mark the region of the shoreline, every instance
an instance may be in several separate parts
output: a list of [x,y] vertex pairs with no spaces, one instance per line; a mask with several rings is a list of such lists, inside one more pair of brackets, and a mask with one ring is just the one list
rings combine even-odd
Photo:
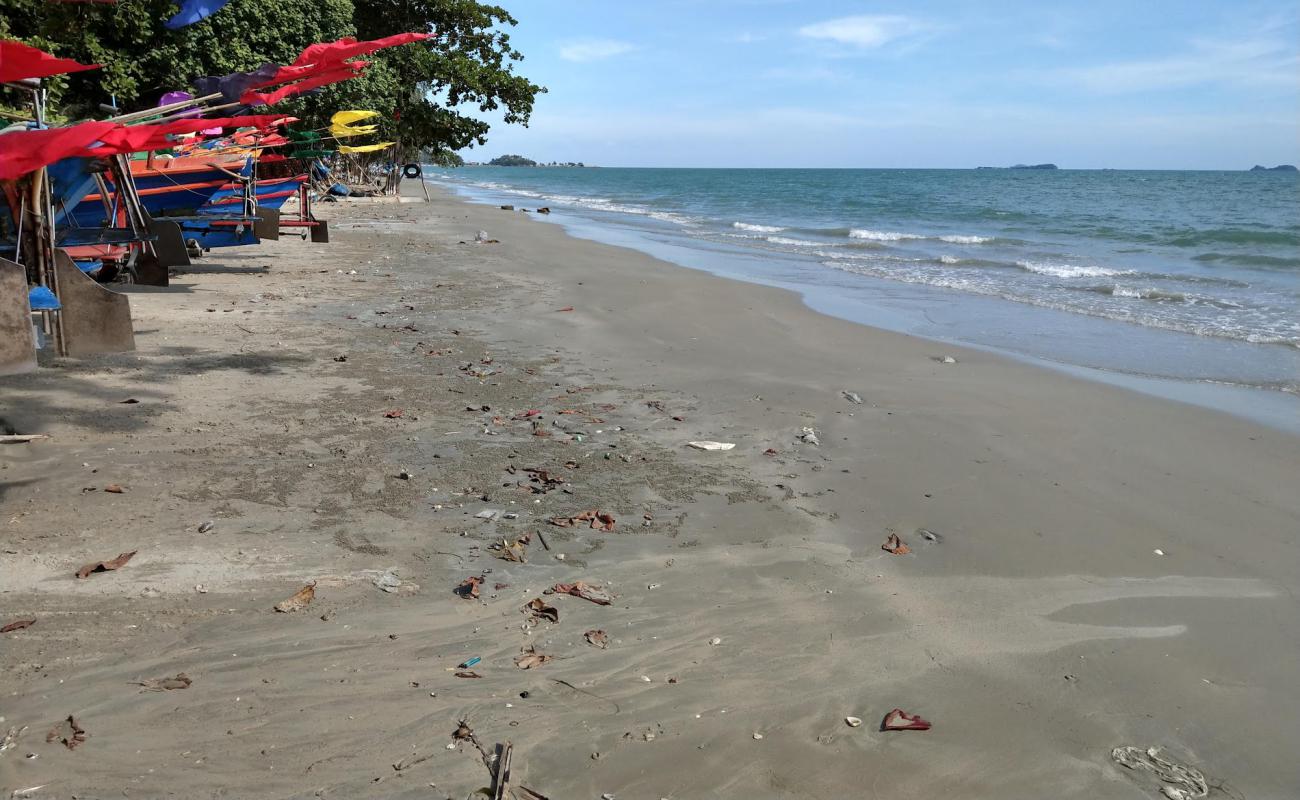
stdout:
[[[777,287],[800,294],[812,310],[864,325],[915,336],[946,345],[972,348],[1167,400],[1209,408],[1300,436],[1300,397],[1292,390],[1294,381],[1261,385],[1230,378],[1152,373],[1135,363],[1099,363],[1113,336],[1138,336],[1138,349],[1156,357],[1182,354],[1190,344],[1220,352],[1219,357],[1269,361],[1265,354],[1251,348],[1279,347],[1273,372],[1285,376],[1284,361],[1298,358],[1283,345],[1262,345],[1143,326],[1121,320],[1086,315],[1007,299],[858,275],[851,280],[812,270],[788,253],[734,250],[709,239],[698,240],[666,230],[661,234],[634,225],[642,219],[587,213],[560,205],[544,221],[562,226],[570,235],[610,245],[626,247],[676,265],[751,284]],[[435,177],[432,183],[462,199],[489,206],[546,202],[523,191],[523,198],[509,189],[483,187]],[[987,331],[975,337],[971,332],[989,318],[1009,330],[996,335]],[[1027,347],[1030,329],[1054,345]],[[1035,323],[1004,322],[1018,318]],[[939,310],[940,322],[931,317]]]
[[[432,203],[330,205],[332,245],[285,241],[205,260],[164,290],[131,289],[139,352],[75,361],[0,382],[7,422],[54,439],[0,449],[7,554],[0,565],[5,612],[39,622],[6,638],[0,669],[12,689],[3,724],[30,728],[0,763],[5,789],[51,783],[51,791],[182,795],[463,797],[487,781],[478,751],[451,735],[465,719],[483,744],[513,741],[516,779],[548,797],[825,797],[872,792],[895,797],[1155,796],[1159,785],[1110,761],[1114,746],[1160,746],[1246,797],[1284,796],[1299,785],[1300,708],[1289,689],[1300,660],[1296,607],[1299,449],[1296,438],[1235,417],[823,315],[788,290],[737,282],[568,235],[560,227],[437,193]],[[44,742],[44,731],[71,712],[90,734],[75,752]],[[928,732],[882,733],[875,727],[896,706],[934,722]],[[616,593],[609,607],[543,590],[578,579]],[[618,518],[614,532],[547,523],[589,508]],[[124,569],[75,580],[76,565],[138,548]],[[141,692],[129,682],[182,672],[195,681],[185,691]],[[524,564],[493,557],[490,545],[535,531]],[[293,615],[270,610],[309,580],[317,581],[314,604]],[[519,609],[535,597],[558,609],[559,623],[533,620]],[[487,576],[479,600],[459,599],[451,588],[477,574]],[[523,671],[513,661],[530,645],[556,661]],[[456,679],[456,665],[478,655],[480,679]],[[689,450],[696,439],[736,443],[728,453]],[[880,550],[890,532],[910,544],[908,556]],[[373,583],[391,568],[403,583],[390,595]],[[547,469],[564,484],[529,481],[525,468]],[[584,630],[606,630],[607,649],[584,642]],[[81,490],[121,482],[126,495]],[[485,229],[499,244],[466,245]]]

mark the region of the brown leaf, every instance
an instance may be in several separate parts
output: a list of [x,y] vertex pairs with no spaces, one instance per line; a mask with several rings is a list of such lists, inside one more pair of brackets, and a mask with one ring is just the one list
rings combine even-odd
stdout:
[[108,493],[122,494],[126,492],[126,488],[119,484],[110,484],[104,487],[104,491]]
[[127,563],[139,551],[131,551],[120,554],[112,560],[96,562],[81,567],[76,574],[76,578],[84,578],[93,573],[112,571],[119,569]]
[[503,560],[518,563],[526,563],[526,549],[522,540],[517,540],[512,544],[503,539],[500,543],[493,545],[497,557]]
[[586,632],[584,636],[587,642],[592,645],[601,649],[606,649],[608,645],[608,635],[604,630],[598,629],[594,629]]
[[291,597],[274,605],[274,611],[285,613],[295,612],[304,608],[312,602],[314,598],[316,582],[310,581],[296,593]]
[[185,689],[189,688],[193,681],[184,673],[179,673],[173,677],[150,679],[134,682],[138,685],[143,686],[145,691],[159,691]]
[[911,552],[909,547],[901,540],[897,534],[890,534],[885,543],[881,546],[883,550],[896,555],[903,555]]
[[477,679],[483,677],[479,674],[471,670],[455,671],[454,676],[458,678],[468,678]]
[[568,594],[585,599],[600,605],[610,605],[614,596],[606,589],[597,585],[586,584],[582,581],[577,581],[571,584],[558,583],[552,588],[555,593]]
[[404,413],[402,409],[393,409],[384,412],[383,415],[386,418],[392,419],[401,418]]
[[597,509],[590,509],[569,517],[556,517],[549,520],[551,524],[561,527],[571,527],[583,522],[588,522],[591,528],[613,532],[616,520],[612,515]]
[[46,739],[47,743],[58,741],[65,745],[70,751],[86,741],[86,731],[80,727],[73,716],[69,715],[66,719],[47,733]]
[[537,653],[534,647],[530,646],[522,651],[522,654],[515,659],[516,665],[521,669],[529,669],[543,665],[553,660],[553,656]]
[[486,580],[483,576],[474,576],[466,579],[456,586],[453,591],[464,599],[478,599],[480,595],[479,590],[480,585]]
[[34,624],[38,620],[34,619],[20,619],[0,627],[0,633],[6,633],[27,628]]
[[540,598],[535,598],[523,607],[523,610],[531,614],[536,617],[544,619],[554,623],[558,623],[558,610],[551,606],[546,605],[544,601]]

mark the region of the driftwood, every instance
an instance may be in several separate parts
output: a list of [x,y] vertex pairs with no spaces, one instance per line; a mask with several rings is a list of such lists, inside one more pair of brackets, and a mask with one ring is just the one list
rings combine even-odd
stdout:
[[39,434],[14,434],[10,435],[0,435],[0,443],[25,443],[40,440],[49,439],[49,435]]
[[494,783],[492,796],[493,800],[510,800],[509,784],[511,776],[512,744],[508,741],[502,744],[497,745],[497,764],[494,776]]

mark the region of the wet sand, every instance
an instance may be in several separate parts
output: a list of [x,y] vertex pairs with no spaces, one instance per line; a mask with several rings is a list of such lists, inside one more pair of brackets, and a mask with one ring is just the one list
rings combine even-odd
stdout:
[[[211,255],[165,290],[133,289],[138,352],[56,364],[34,375],[0,378],[0,415],[11,428],[54,437],[28,445],[0,445],[0,623],[35,617],[33,627],[0,635],[1,731],[26,729],[0,757],[0,789],[47,785],[33,797],[463,797],[492,781],[478,748],[512,742],[514,782],[549,798],[845,797],[1158,798],[1160,783],[1111,762],[1114,746],[1156,746],[1204,771],[1220,797],[1281,798],[1298,794],[1300,619],[1297,615],[1300,439],[1252,423],[1013,362],[820,316],[789,292],[733,282],[565,235],[558,226],[437,194],[432,204],[345,203],[331,208],[333,245],[287,241]],[[610,606],[543,591],[578,579],[613,590]],[[879,721],[896,706],[934,722],[931,731],[880,732]],[[614,515],[614,531],[547,523],[591,508]],[[87,733],[74,751],[45,735],[70,714]],[[121,570],[74,579],[78,566],[137,549]],[[521,564],[496,558],[489,546],[535,532]],[[297,613],[271,607],[315,580],[315,601]],[[153,692],[133,683],[186,673],[190,687]],[[524,671],[514,661],[530,645],[555,660]],[[539,596],[560,621],[534,620],[520,608]],[[462,600],[452,588],[482,574],[481,597]],[[725,453],[689,449],[694,439],[736,443]],[[404,582],[391,594],[372,583],[389,568]],[[907,556],[881,551],[890,532],[910,545]],[[457,678],[457,665],[477,655],[476,678]],[[609,637],[605,650],[584,641],[597,628]],[[475,741],[452,738],[463,719]],[[481,229],[500,243],[472,244]]]

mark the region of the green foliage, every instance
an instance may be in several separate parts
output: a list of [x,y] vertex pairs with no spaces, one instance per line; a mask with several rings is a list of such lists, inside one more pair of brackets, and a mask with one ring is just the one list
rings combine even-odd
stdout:
[[398,140],[408,154],[422,148],[454,150],[486,142],[488,124],[455,111],[458,106],[501,112],[506,123],[527,124],[536,94],[546,91],[513,71],[522,56],[497,27],[517,24],[503,8],[467,0],[236,0],[203,22],[172,32],[161,25],[177,9],[171,0],[121,0],[117,4],[53,3],[42,0],[0,0],[0,36],[17,38],[59,56],[104,65],[104,69],[49,79],[52,106],[69,119],[103,115],[98,106],[114,97],[124,112],[150,107],[168,90],[190,90],[192,78],[254,69],[264,63],[289,64],[306,45],[353,35],[365,40],[410,31],[434,31],[438,39],[395,48],[364,57],[371,65],[364,75],[313,95],[277,105],[275,110],[301,117],[305,126],[322,127],[334,111],[350,108],[373,109],[382,114],[380,137]]
[[529,166],[527,167],[537,166],[537,162],[519,155],[504,155],[490,160],[489,165],[494,166]]

